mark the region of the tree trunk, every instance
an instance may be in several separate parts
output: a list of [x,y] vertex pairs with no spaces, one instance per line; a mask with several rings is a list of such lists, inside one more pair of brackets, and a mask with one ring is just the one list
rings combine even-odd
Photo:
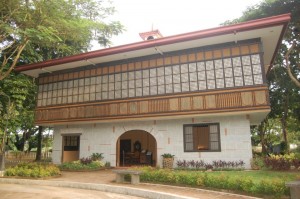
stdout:
[[265,140],[265,133],[264,129],[265,121],[264,121],[259,125],[258,130],[260,135],[262,150],[262,154],[266,154],[267,152]]
[[287,151],[284,152],[288,152],[289,150],[287,136],[287,132],[286,128],[287,126],[288,110],[289,102],[288,91],[286,91],[283,97],[284,99],[283,104],[284,108],[283,106],[283,111],[281,121],[282,131],[283,135],[283,139],[287,147]]
[[25,147],[26,137],[26,132],[27,131],[23,132],[23,143],[21,143],[21,148],[22,150],[20,151],[25,151]]
[[5,169],[5,152],[2,152],[0,155],[0,171],[4,171]]
[[41,161],[42,144],[42,135],[43,127],[41,126],[39,126],[38,133],[38,139],[37,148],[36,157],[36,161]]
[[6,128],[5,128],[3,137],[2,138],[0,145],[0,171],[4,171],[5,169],[5,156],[6,140]]
[[[298,77],[294,75],[291,70],[289,62],[289,58],[290,54],[295,47],[296,46],[296,42],[293,42],[292,46],[289,49],[285,56],[286,64],[286,66],[287,72],[290,78],[295,85],[300,88],[300,81],[296,78]],[[299,64],[298,67],[300,66]]]

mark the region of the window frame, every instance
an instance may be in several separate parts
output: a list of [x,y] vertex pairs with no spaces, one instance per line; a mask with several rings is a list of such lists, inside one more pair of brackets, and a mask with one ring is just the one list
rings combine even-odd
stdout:
[[80,135],[63,135],[63,151],[79,151],[80,149]]
[[[220,123],[198,123],[196,124],[184,124],[183,127],[183,144],[184,152],[221,152],[221,136],[220,127]],[[207,150],[194,150],[196,149],[190,150],[186,150],[186,135],[185,128],[188,127],[202,127],[206,126],[210,127],[212,125],[217,125],[218,137],[218,149],[216,150],[209,149]],[[209,145],[211,141],[209,139]]]

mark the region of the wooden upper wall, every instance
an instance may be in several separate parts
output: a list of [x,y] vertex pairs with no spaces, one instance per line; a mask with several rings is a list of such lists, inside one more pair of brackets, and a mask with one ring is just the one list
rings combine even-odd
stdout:
[[157,58],[141,58],[146,60],[140,61],[142,60],[135,61],[125,60],[119,61],[124,63],[118,63],[114,64],[110,63],[106,63],[95,67],[90,65],[90,69],[87,67],[80,67],[77,71],[73,72],[69,71],[64,71],[54,72],[51,74],[47,74],[38,78],[39,84],[44,84],[54,82],[63,81],[94,76],[110,74],[144,69],[175,64],[179,64],[183,63],[194,62],[230,57],[260,53],[262,53],[261,47],[259,42],[253,42],[253,43],[237,45],[231,45],[227,47],[216,47],[216,49],[212,49],[208,50],[205,48],[193,49],[186,51],[177,52],[173,53],[178,55],[162,55],[154,56]]
[[157,55],[128,60],[122,60],[111,63],[104,63],[100,65],[82,67],[75,70],[61,71],[39,77],[39,85],[38,100],[36,112],[36,123],[40,125],[49,124],[67,123],[79,121],[87,122],[94,121],[109,121],[129,118],[154,117],[212,113],[257,110],[269,110],[268,90],[265,81],[261,45],[259,41],[253,40],[237,44],[226,44],[210,47],[185,50],[162,55]]

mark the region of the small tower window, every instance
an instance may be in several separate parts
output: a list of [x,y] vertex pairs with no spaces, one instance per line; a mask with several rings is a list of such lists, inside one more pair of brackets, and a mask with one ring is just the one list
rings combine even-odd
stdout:
[[155,38],[153,36],[149,36],[148,38],[147,36],[147,40],[151,40]]

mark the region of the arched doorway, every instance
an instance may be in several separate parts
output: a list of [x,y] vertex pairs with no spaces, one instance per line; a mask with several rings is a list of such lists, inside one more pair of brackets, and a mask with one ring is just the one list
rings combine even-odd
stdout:
[[116,164],[118,166],[127,166],[146,165],[155,166],[157,161],[157,144],[155,138],[149,133],[143,130],[131,130],[124,133],[118,138],[116,146],[117,151]]

